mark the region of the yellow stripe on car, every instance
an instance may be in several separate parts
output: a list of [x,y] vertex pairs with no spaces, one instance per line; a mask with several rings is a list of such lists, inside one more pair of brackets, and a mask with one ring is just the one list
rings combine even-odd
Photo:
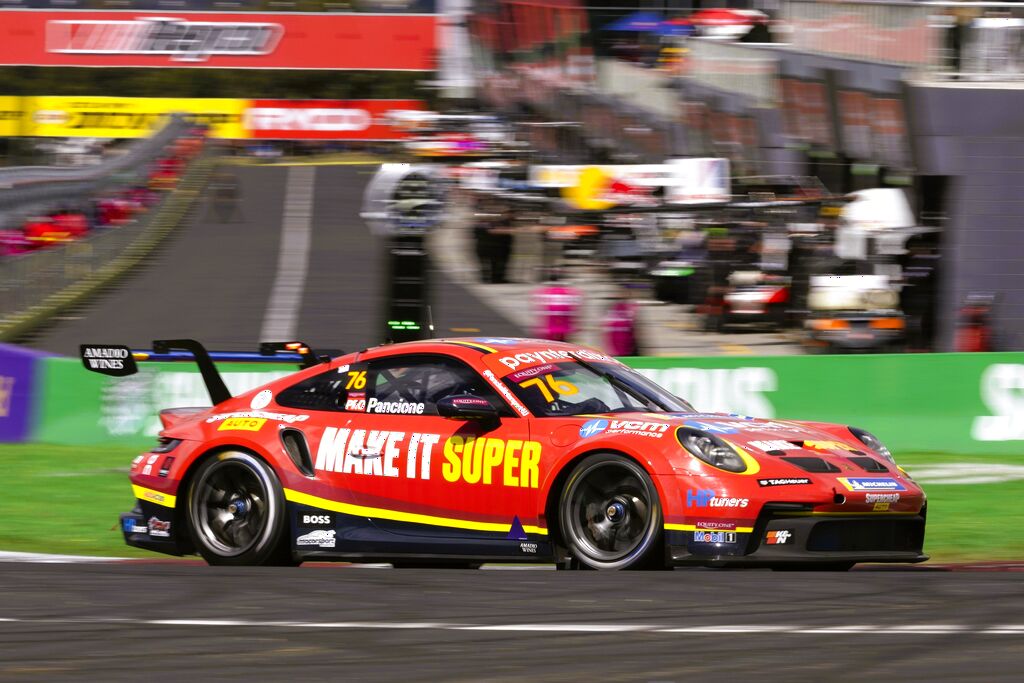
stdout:
[[496,353],[497,349],[478,343],[461,340],[447,340],[449,343],[466,346],[477,349],[485,351],[489,353]]
[[753,527],[737,527],[734,529],[709,529],[699,528],[695,525],[689,524],[680,524],[664,523],[664,530],[679,531],[725,531],[743,533],[753,533]]
[[[283,490],[287,501],[341,513],[356,516],[444,527],[493,532],[506,532],[510,530],[511,523],[493,523],[449,518],[355,505],[314,496],[287,488]],[[525,532],[541,535],[547,535],[547,530],[536,526],[522,525]]]
[[176,495],[163,493],[137,485],[132,485],[133,492],[136,498],[174,509],[176,502]]

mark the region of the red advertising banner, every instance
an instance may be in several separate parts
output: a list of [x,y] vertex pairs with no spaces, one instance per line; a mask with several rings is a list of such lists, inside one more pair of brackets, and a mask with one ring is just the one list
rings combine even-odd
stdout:
[[434,70],[437,46],[436,15],[367,14],[363,13],[263,13],[0,10],[0,65],[107,67],[140,67],[375,70]]
[[409,137],[406,133],[387,124],[386,117],[388,112],[398,110],[424,110],[424,102],[416,100],[250,100],[243,116],[242,126],[251,139],[328,140],[397,140]]

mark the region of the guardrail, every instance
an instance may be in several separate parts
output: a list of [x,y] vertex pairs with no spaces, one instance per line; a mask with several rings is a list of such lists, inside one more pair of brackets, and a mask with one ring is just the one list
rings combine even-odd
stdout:
[[204,187],[214,164],[214,159],[202,156],[191,164],[180,180],[178,187],[157,207],[147,213],[136,223],[116,228],[105,229],[85,239],[48,249],[7,258],[0,262],[0,342],[19,338],[61,311],[73,306],[125,274],[143,259],[175,228],[184,220]]
[[45,208],[48,203],[66,202],[92,195],[107,186],[118,184],[125,185],[138,178],[141,172],[160,155],[167,146],[194,125],[179,116],[173,116],[164,127],[151,136],[136,143],[127,151],[89,166],[68,168],[43,166],[0,168],[0,226],[14,227],[10,223],[19,221],[31,212]]

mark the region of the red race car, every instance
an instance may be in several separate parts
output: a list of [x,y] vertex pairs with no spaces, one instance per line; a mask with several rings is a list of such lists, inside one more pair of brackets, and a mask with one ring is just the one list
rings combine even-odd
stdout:
[[[857,562],[921,562],[926,496],[875,437],[863,430],[840,425],[702,413],[624,365],[590,348],[541,340],[476,338],[433,340],[382,346],[330,359],[318,357],[302,344],[262,345],[265,358],[302,361],[301,371],[232,398],[205,348],[190,339],[155,342],[153,352],[131,352],[126,347],[83,345],[85,367],[114,376],[132,373],[136,358],[197,361],[215,407],[164,410],[159,444],[131,464],[131,481],[138,505],[120,518],[127,544],[174,555],[198,553],[213,565],[295,564],[305,560],[387,561],[399,566],[428,565],[474,566],[486,561],[532,561],[601,569],[656,568],[678,565],[848,568]],[[224,360],[245,360],[257,354],[225,354]]]

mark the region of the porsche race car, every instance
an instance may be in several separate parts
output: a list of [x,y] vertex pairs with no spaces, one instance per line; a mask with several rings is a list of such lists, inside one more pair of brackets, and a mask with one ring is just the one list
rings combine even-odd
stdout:
[[333,358],[319,357],[302,344],[270,345],[269,358],[300,361],[301,371],[231,397],[208,351],[190,339],[155,342],[153,351],[131,352],[125,347],[83,345],[85,367],[117,376],[135,371],[135,359],[195,361],[203,375],[214,406],[162,410],[159,443],[132,463],[130,477],[137,504],[120,518],[127,544],[173,555],[198,554],[214,565],[295,564],[309,560],[381,561],[400,566],[476,566],[484,562],[554,562],[564,568],[627,569],[693,565],[847,569],[857,562],[922,562],[927,498],[876,437],[864,430],[841,425],[701,412],[613,358],[579,345],[527,339],[470,338],[429,340],[381,346]]

